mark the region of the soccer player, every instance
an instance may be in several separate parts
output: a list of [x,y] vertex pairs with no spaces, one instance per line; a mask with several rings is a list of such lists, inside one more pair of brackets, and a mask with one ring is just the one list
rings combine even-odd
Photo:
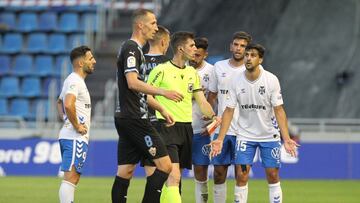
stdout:
[[62,160],[61,167],[61,171],[64,171],[64,176],[59,191],[59,195],[60,203],[70,203],[74,202],[74,195],[76,186],[79,181],[86,158],[88,147],[90,126],[91,114],[91,99],[86,85],[84,80],[88,75],[93,73],[96,61],[92,54],[91,49],[86,46],[81,46],[73,49],[70,54],[70,58],[73,68],[73,72],[65,79],[60,96],[57,101],[57,110],[60,117],[64,119],[64,124],[59,133],[59,140]]
[[[195,182],[195,197],[196,203],[206,203],[208,200],[208,165],[210,164],[209,155],[209,150],[208,146],[210,142],[210,135],[206,134],[203,127],[207,124],[206,123],[203,118],[203,114],[201,113],[200,108],[197,103],[193,100],[193,106],[192,114],[193,120],[192,124],[193,130],[194,135],[192,141],[192,157],[193,167]],[[200,82],[204,93],[207,98],[208,93],[208,89],[210,80],[213,80],[214,74],[213,65],[209,64],[205,60],[208,55],[208,38],[197,38],[193,41],[195,41],[196,50],[194,60],[191,60],[190,63],[197,71],[200,78]]]
[[[263,166],[265,169],[267,179],[269,186],[269,200],[271,203],[276,202],[282,203],[282,191],[280,185],[279,175],[280,159],[280,146],[281,148],[280,133],[283,140],[285,149],[292,156],[296,157],[296,147],[299,145],[289,137],[286,114],[283,106],[283,102],[280,85],[276,76],[260,67],[264,57],[265,48],[258,44],[251,44],[246,47],[245,55],[246,71],[236,74],[229,90],[229,96],[226,102],[226,108],[222,117],[223,121],[220,128],[219,136],[212,143],[212,148],[211,157],[220,153],[223,146],[223,142],[234,115],[236,113],[238,114],[238,119],[236,123],[238,127],[238,134],[236,148],[236,157],[235,159],[237,179],[236,188],[239,192],[239,196],[235,196],[235,202],[247,202],[249,172],[252,164],[256,149],[259,148]],[[235,112],[235,106],[239,106],[239,112]]]
[[[122,45],[119,52],[117,62],[117,75],[119,95],[119,100],[115,114],[115,125],[119,136],[118,145],[118,170],[112,188],[112,203],[126,202],[128,186],[133,175],[136,165],[143,156],[153,160],[156,166],[154,173],[147,178],[143,200],[141,201],[154,203],[159,201],[162,186],[171,170],[171,162],[164,144],[159,135],[151,124],[148,117],[148,111],[147,94],[154,95],[160,95],[164,97],[178,102],[182,100],[182,95],[177,92],[154,87],[144,82],[146,73],[146,66],[144,56],[141,48],[148,40],[153,38],[158,29],[155,14],[149,10],[141,9],[134,12],[132,20],[132,26],[133,32],[130,40],[125,41]],[[172,116],[167,113],[165,109],[158,105],[149,103],[152,107],[160,112],[168,124],[173,124]]]
[[[157,65],[165,62],[169,60],[169,58],[165,55],[168,49],[170,40],[170,34],[169,30],[164,27],[160,25],[158,25],[158,30],[155,34],[153,38],[154,39],[147,40],[150,46],[148,54],[144,54],[146,63],[146,72],[145,81],[147,81],[149,75],[152,69],[157,66]],[[144,158],[141,162],[141,166],[144,166],[145,170],[146,176],[150,176],[153,172],[155,169],[155,164],[151,161],[147,159]],[[157,120],[155,113],[155,110],[151,108],[149,108],[149,115],[150,121],[156,129],[158,125]]]
[[[241,31],[233,34],[233,38],[230,46],[230,50],[232,54],[231,58],[217,62],[214,66],[215,74],[214,80],[210,81],[209,86],[209,90],[210,90],[208,98],[209,102],[214,106],[216,98],[218,102],[218,115],[221,115],[226,108],[225,103],[229,90],[229,85],[234,75],[245,70],[244,59],[245,48],[251,41],[251,36],[245,32]],[[235,149],[236,141],[236,123],[238,115],[235,114],[230,127],[226,133],[224,140],[224,146],[220,155],[213,158],[211,162],[214,166],[214,186],[213,190],[214,196],[214,202],[219,203],[225,203],[227,191],[226,180],[228,168],[229,165],[234,164]],[[218,136],[218,129],[215,134],[214,139]],[[235,187],[235,197],[238,192]],[[235,107],[235,111],[237,112],[237,107]]]
[[196,48],[193,33],[187,32],[177,32],[172,35],[170,44],[174,53],[172,60],[157,66],[152,70],[149,76],[148,83],[156,87],[162,87],[168,89],[173,89],[178,91],[184,95],[184,99],[180,102],[175,102],[160,96],[156,96],[156,100],[174,117],[175,125],[168,127],[165,124],[165,119],[156,111],[156,115],[159,121],[159,131],[166,144],[171,160],[173,166],[165,187],[165,193],[161,193],[161,202],[169,202],[176,203],[181,202],[181,197],[179,191],[179,184],[181,177],[181,172],[183,168],[191,169],[191,151],[193,131],[191,123],[192,121],[192,99],[194,98],[199,106],[203,115],[210,119],[218,119],[215,114],[211,106],[207,101],[202,90],[199,77],[196,70],[193,67],[186,65],[186,62],[194,59]]

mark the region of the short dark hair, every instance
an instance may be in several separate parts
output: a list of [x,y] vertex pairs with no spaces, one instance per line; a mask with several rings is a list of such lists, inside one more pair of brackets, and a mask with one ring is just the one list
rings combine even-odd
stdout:
[[242,39],[246,40],[248,44],[250,44],[252,40],[252,39],[251,35],[243,31],[237,31],[239,32],[235,32],[233,35],[233,40],[238,39]]
[[262,45],[258,44],[249,44],[245,49],[245,51],[249,51],[249,50],[253,49],[257,50],[260,58],[264,58],[263,57],[265,53],[265,49]]
[[92,51],[91,50],[88,46],[83,45],[83,46],[76,47],[73,49],[72,50],[70,54],[70,60],[72,64],[74,60],[80,57],[81,57],[85,56],[88,51]]
[[159,25],[158,26],[158,31],[155,33],[154,38],[149,40],[150,43],[157,42],[162,39],[165,35],[170,35],[170,33],[168,29],[163,26]]
[[202,38],[197,38],[193,41],[195,41],[195,45],[197,48],[201,48],[205,50],[207,50],[208,46],[208,39],[204,37],[200,37]]
[[134,11],[132,15],[132,23],[134,24],[136,21],[145,16],[149,13],[153,13],[152,14],[154,13],[150,10],[146,9],[138,9]]
[[174,53],[178,52],[175,50],[179,47],[178,46],[185,44],[188,39],[194,39],[195,37],[194,33],[190,32],[182,31],[181,31],[174,33],[171,37],[171,43],[170,41],[171,47]]

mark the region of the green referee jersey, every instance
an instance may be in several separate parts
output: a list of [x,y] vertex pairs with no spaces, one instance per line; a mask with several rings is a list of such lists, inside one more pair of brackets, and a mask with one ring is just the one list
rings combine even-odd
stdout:
[[[194,68],[190,66],[185,66],[183,69],[175,65],[170,61],[166,62],[157,66],[151,71],[147,82],[152,85],[158,87],[168,90],[173,90],[178,92],[182,94],[185,98],[180,102],[176,102],[168,99],[162,96],[156,96],[155,98],[174,118],[176,122],[192,122],[192,102],[193,92],[200,91],[202,90],[199,76]],[[164,119],[159,112],[156,112],[156,117],[159,119]]]

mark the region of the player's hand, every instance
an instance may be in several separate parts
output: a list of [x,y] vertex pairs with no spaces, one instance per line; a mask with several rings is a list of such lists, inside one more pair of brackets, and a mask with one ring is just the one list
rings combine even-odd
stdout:
[[173,126],[175,124],[175,120],[171,114],[170,114],[165,110],[164,110],[161,112],[160,113],[166,121],[166,122],[165,126],[168,127]]
[[220,154],[222,149],[223,144],[223,140],[216,139],[214,140],[209,144],[211,149],[210,154],[209,152],[210,159]]
[[176,102],[178,102],[182,101],[184,97],[183,96],[183,95],[175,91],[169,90],[164,90],[164,92],[162,96],[166,97],[168,99],[172,100]]
[[297,157],[297,150],[296,150],[300,145],[293,140],[291,139],[287,139],[289,140],[284,141],[284,145],[286,152],[290,154],[293,157]]
[[220,126],[221,122],[221,117],[215,116],[211,117],[213,118],[202,117],[204,118],[208,118],[206,119],[211,121],[207,123],[203,126],[204,130],[201,133],[201,135],[205,136],[209,136],[214,133],[217,127]]
[[87,128],[85,124],[79,124],[76,129],[76,131],[82,135],[88,134],[87,133]]

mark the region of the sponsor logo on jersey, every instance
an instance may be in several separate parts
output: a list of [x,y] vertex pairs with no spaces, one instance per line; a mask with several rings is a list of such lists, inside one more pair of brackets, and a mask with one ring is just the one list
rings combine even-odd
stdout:
[[245,93],[245,88],[242,88],[241,91],[241,93]]
[[260,95],[266,94],[265,93],[265,86],[260,86],[258,91]]
[[228,94],[228,90],[225,89],[221,89],[219,90],[221,94]]
[[221,77],[226,77],[226,73],[224,71],[221,75]]
[[202,154],[206,156],[208,156],[209,155],[211,150],[211,146],[207,144],[205,145],[203,145],[201,149],[202,150]]
[[241,105],[239,106],[243,109],[257,109],[266,110],[266,107],[263,105],[249,104],[244,104],[246,105]]

